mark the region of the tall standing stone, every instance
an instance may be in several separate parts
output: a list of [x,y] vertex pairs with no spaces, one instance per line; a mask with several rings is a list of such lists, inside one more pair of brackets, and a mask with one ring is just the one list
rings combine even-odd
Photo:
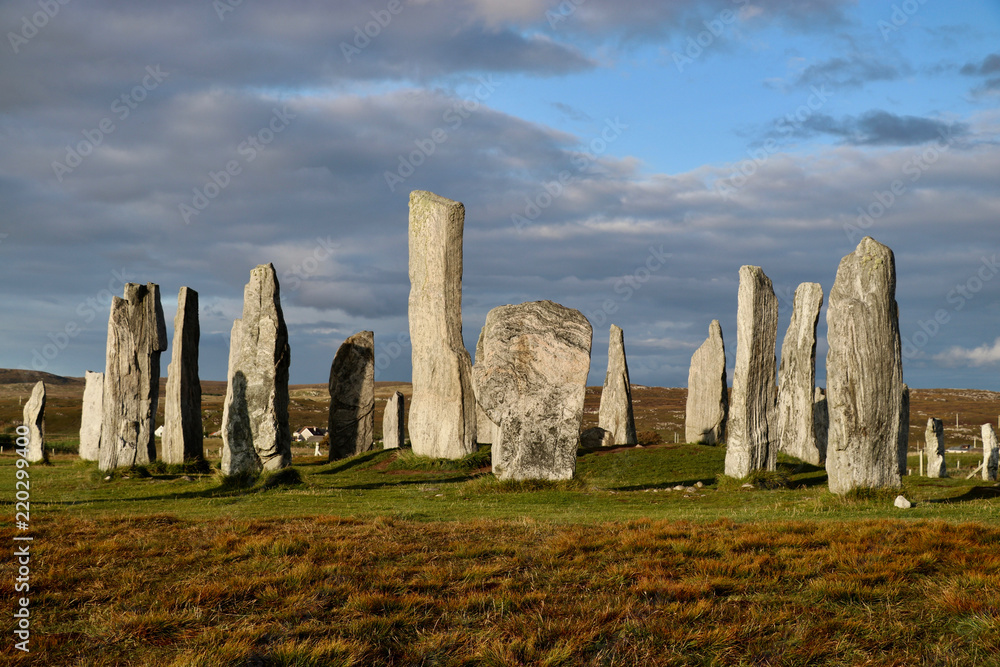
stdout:
[[900,418],[898,437],[899,474],[902,478],[908,474],[908,447],[910,416],[910,391],[908,385],[904,383],[902,386],[901,405],[899,418]]
[[900,465],[903,420],[901,413],[904,403],[901,352],[897,305],[895,299],[895,269],[893,251],[869,237],[864,237],[854,252],[842,258],[830,296],[827,314],[829,351],[827,358],[827,393],[830,424],[827,451],[827,467],[830,491],[841,495],[855,488],[876,488],[897,487],[901,485]]
[[998,477],[998,464],[1000,464],[1000,446],[992,424],[988,423],[982,425],[981,429],[983,444],[983,455],[982,478],[985,481],[997,481]]
[[405,441],[404,419],[405,415],[405,396],[397,390],[388,400],[383,416],[383,449],[395,449],[401,447]]
[[124,287],[124,298],[113,298],[109,320],[99,467],[104,471],[148,463],[156,459],[154,425],[159,397],[160,354],[168,344],[158,285],[151,283],[144,285],[129,283]]
[[719,444],[725,442],[729,403],[725,350],[722,331],[718,320],[713,320],[710,324],[708,337],[694,353],[691,359],[687,389],[685,424],[685,438],[687,442],[703,444]]
[[823,291],[819,283],[803,283],[796,289],[791,320],[782,345],[779,373],[777,412],[777,423],[780,451],[815,465],[823,464],[826,456],[825,446],[821,448],[814,429],[816,330],[823,301]]
[[615,445],[636,445],[637,441],[631,393],[631,388],[625,352],[623,330],[612,323],[610,328],[607,372],[602,391],[599,410],[599,426],[610,432]]
[[23,422],[29,431],[28,436],[27,461],[32,462],[40,462],[48,459],[44,441],[44,416],[46,401],[46,394],[44,382],[39,380],[34,386],[31,394],[23,409]]
[[818,450],[823,452],[824,462],[826,453],[829,425],[828,404],[825,390],[816,386],[814,395],[813,410],[813,432],[816,442],[816,446]]
[[204,435],[201,406],[201,387],[198,368],[200,335],[198,293],[187,287],[181,287],[178,298],[178,306],[174,321],[174,333],[171,363],[168,367],[162,448],[164,461],[178,465],[186,460],[199,460],[204,458]]
[[331,366],[329,381],[330,404],[329,408],[328,429],[330,447],[329,461],[345,458],[372,450],[374,446],[374,332],[362,331],[347,338],[337,351]]
[[480,404],[489,417],[500,426],[500,443],[492,444],[493,473],[500,479],[570,479],[575,472],[576,452],[579,443],[587,376],[589,371],[592,328],[581,312],[548,301],[499,306],[489,312],[478,349],[475,372]]
[[471,359],[462,339],[461,300],[462,293],[464,208],[462,204],[425,191],[413,191],[410,196],[409,227],[409,275],[411,286],[408,311],[412,353],[412,396],[409,417],[409,431],[413,452],[420,455],[456,459],[474,452],[476,448],[476,401],[471,379]]
[[85,374],[85,385],[81,418],[79,453],[81,460],[92,461],[98,461],[100,456],[101,427],[103,412],[104,372],[93,372],[88,370]]
[[927,462],[927,478],[948,478],[945,455],[943,424],[942,420],[929,417],[925,431],[925,454]]
[[740,270],[737,323],[737,353],[728,423],[728,437],[725,464],[725,475],[742,479],[755,470],[775,470],[778,436],[774,422],[776,395],[775,375],[776,371],[775,349],[777,329],[778,305],[771,282],[759,266],[743,266]]
[[235,321],[231,336],[227,393],[223,417],[223,449],[222,472],[227,475],[258,472],[262,469],[275,470],[291,465],[291,433],[288,416],[288,372],[290,357],[287,332],[280,303],[280,289],[273,264],[256,266],[251,272],[250,280],[245,288],[243,318]]

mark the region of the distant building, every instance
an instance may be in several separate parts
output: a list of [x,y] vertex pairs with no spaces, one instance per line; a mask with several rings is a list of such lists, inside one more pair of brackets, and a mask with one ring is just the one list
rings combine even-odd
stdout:
[[322,441],[327,434],[327,429],[318,427],[304,427],[293,433],[293,441],[309,443],[318,443]]

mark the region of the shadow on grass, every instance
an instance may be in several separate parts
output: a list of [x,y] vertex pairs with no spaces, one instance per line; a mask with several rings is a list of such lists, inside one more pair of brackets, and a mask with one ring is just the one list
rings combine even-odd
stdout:
[[962,495],[952,498],[930,499],[921,501],[928,504],[957,504],[979,500],[990,500],[1000,498],[1000,487],[990,486],[975,486],[968,489]]
[[705,476],[707,477],[696,478],[679,481],[674,481],[652,484],[638,485],[610,486],[605,488],[610,490],[619,491],[642,491],[646,489],[672,489],[676,486],[693,487],[699,482],[703,484],[705,488],[714,487],[717,480],[715,476]]
[[374,450],[347,459],[343,459],[323,465],[330,465],[329,469],[316,472],[317,475],[327,475],[338,474],[359,466],[372,463],[378,458],[393,450]]

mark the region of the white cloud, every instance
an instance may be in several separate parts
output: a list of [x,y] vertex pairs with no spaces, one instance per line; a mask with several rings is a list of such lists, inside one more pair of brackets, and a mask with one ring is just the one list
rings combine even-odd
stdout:
[[941,353],[934,356],[935,360],[949,366],[957,366],[964,365],[976,367],[1000,363],[1000,336],[991,344],[984,344],[978,347],[969,349],[958,346],[951,347]]

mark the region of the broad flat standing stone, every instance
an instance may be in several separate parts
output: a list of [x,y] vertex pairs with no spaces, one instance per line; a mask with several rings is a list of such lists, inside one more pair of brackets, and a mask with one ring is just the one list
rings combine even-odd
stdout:
[[124,287],[124,298],[114,297],[110,311],[104,384],[103,412],[99,467],[104,471],[148,463],[156,459],[154,424],[159,397],[160,353],[167,348],[167,336],[158,285],[151,283],[144,285],[129,283]]
[[823,301],[823,291],[819,283],[802,283],[796,289],[791,320],[782,345],[778,387],[777,418],[780,451],[815,465],[821,465],[825,460],[825,447],[821,450],[814,429],[816,330]]
[[725,475],[741,479],[754,470],[775,470],[778,440],[774,420],[776,397],[775,377],[776,365],[775,349],[777,328],[778,303],[770,280],[758,266],[742,266],[740,272],[737,324],[737,353],[728,423],[728,437],[725,464]]
[[722,331],[718,320],[713,320],[710,325],[708,337],[692,356],[689,372],[685,420],[685,442],[704,444],[719,444],[725,442],[729,403],[725,351]]
[[599,426],[612,434],[613,443],[617,445],[632,445],[637,444],[636,432],[632,402],[630,382],[624,346],[623,330],[612,323],[610,329],[608,358],[608,366],[601,396],[599,412]]
[[227,394],[223,418],[223,445],[222,472],[227,475],[258,472],[262,469],[275,470],[291,465],[291,433],[288,417],[288,372],[290,357],[287,332],[280,303],[280,289],[273,264],[256,266],[251,272],[250,280],[245,288],[243,318],[235,321],[231,336]]
[[983,445],[983,460],[982,479],[985,481],[997,481],[998,475],[998,464],[1000,464],[1000,446],[992,424],[986,423],[981,426]]
[[943,425],[942,420],[929,417],[925,431],[925,454],[927,462],[927,478],[948,478],[945,456]]
[[200,335],[198,293],[187,287],[181,287],[178,298],[178,307],[174,322],[174,333],[171,363],[168,367],[162,448],[164,461],[178,465],[186,460],[199,460],[204,458],[204,435],[201,406],[201,388],[198,368]]
[[425,456],[454,459],[473,453],[476,449],[476,407],[471,378],[471,359],[462,339],[461,300],[462,293],[464,208],[462,204],[425,191],[415,191],[410,194],[409,229],[409,276],[411,284],[408,309],[412,354],[412,396],[409,417],[409,432],[413,453]]
[[592,328],[583,314],[548,300],[496,307],[489,312],[478,349],[475,371],[480,403],[489,418],[500,425],[500,445],[494,442],[492,450],[493,473],[501,479],[570,479],[575,472],[576,452],[579,443],[587,376],[589,371]]
[[329,443],[329,461],[346,458],[372,450],[374,446],[374,332],[362,331],[346,339],[337,352],[331,366],[329,381],[330,402],[328,423]]
[[397,390],[388,400],[383,416],[383,449],[395,449],[401,447],[405,441],[404,419],[405,415],[405,396]]
[[85,385],[81,421],[79,455],[82,460],[93,461],[99,461],[100,452],[101,425],[103,414],[104,372],[93,372],[88,370],[85,374]]
[[46,402],[46,393],[43,381],[38,381],[34,386],[31,394],[23,409],[23,424],[29,428],[28,439],[28,446],[27,461],[32,462],[39,462],[47,460],[47,455],[44,445],[44,414]]
[[901,350],[897,306],[895,299],[895,269],[893,251],[869,237],[864,237],[854,252],[842,258],[830,296],[827,314],[829,351],[827,358],[827,394],[830,425],[827,452],[827,467],[830,491],[842,495],[855,488],[893,488],[901,485],[900,464],[904,421],[901,414],[904,405]]

